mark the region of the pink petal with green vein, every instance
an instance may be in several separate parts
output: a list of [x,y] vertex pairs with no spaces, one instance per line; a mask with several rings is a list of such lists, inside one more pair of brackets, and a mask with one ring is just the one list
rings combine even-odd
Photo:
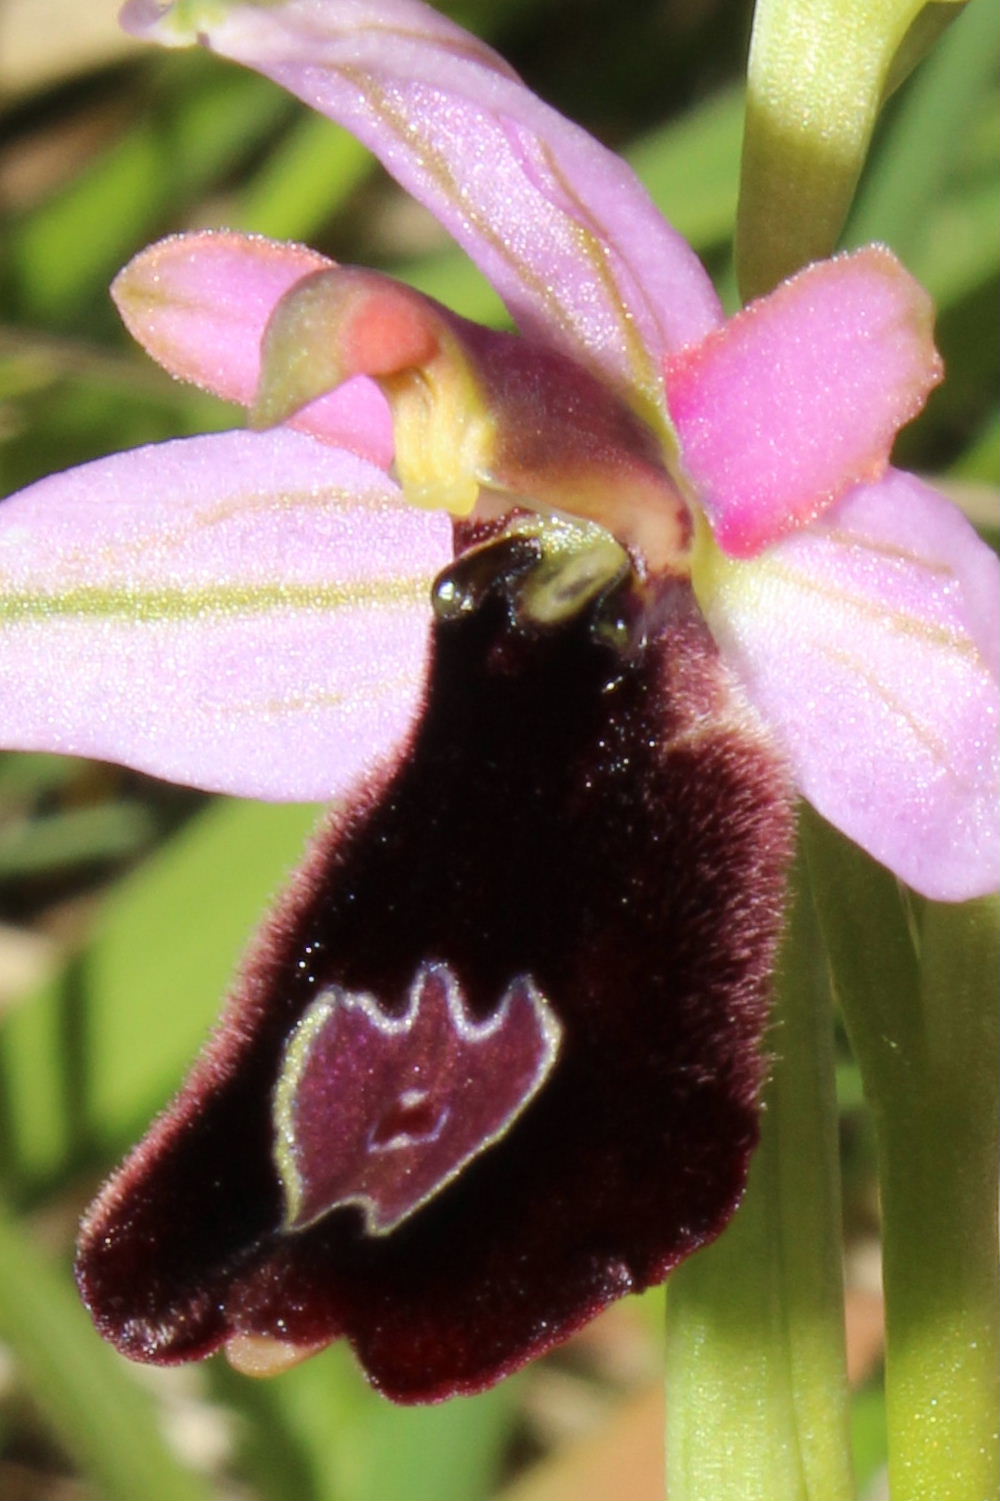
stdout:
[[[254,400],[260,369],[260,345],[265,326],[276,303],[295,282],[334,263],[303,246],[229,232],[204,232],[169,237],[140,252],[117,276],[111,291],[129,333],[169,372],[248,408]],[[384,397],[373,381],[357,378],[298,413],[292,425],[388,468],[393,454],[391,421]]]
[[919,411],[943,371],[932,340],[933,308],[929,298],[888,250],[876,246],[811,266],[747,308],[698,346],[667,359],[668,405],[682,445],[685,470],[725,552],[746,558],[820,515],[852,486],[883,474],[896,431]]
[[448,519],[401,505],[395,485],[375,465],[283,429],[269,434],[238,432],[148,446],[52,476],[0,504],[0,741],[13,748],[52,750],[119,761],[169,779],[232,793],[278,800],[322,800],[339,793],[406,735],[421,701],[430,618],[429,581],[452,555]]
[[720,319],[719,303],[704,270],[682,238],[664,220],[629,167],[584,132],[540,101],[489,47],[417,0],[279,0],[275,3],[190,4],[164,9],[148,0],[132,0],[123,13],[123,25],[142,37],[173,46],[200,40],[219,53],[257,69],[344,125],[375,152],[402,184],[431,209],[492,280],[524,332],[556,342],[620,385],[639,386],[651,404],[662,400],[660,361],[664,352],[703,337]]
[[816,525],[780,543],[750,563],[731,562],[716,549],[699,582],[699,593],[715,637],[788,752],[801,790],[821,813],[918,891],[937,900],[959,900],[987,893],[1000,885],[997,647],[1000,564],[955,507],[914,477],[891,470],[880,482],[855,489]]

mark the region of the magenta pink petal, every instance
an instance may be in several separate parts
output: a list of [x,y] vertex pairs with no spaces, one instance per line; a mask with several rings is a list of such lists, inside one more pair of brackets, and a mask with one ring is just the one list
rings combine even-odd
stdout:
[[[327,258],[303,246],[229,232],[204,232],[170,237],[140,252],[117,276],[111,291],[128,330],[168,372],[249,408],[253,401],[259,377],[261,336],[275,304],[293,284],[309,274],[333,265]],[[393,456],[393,439],[387,404],[374,381],[355,379],[298,414],[292,425],[388,468]]]
[[891,470],[881,482],[853,490],[818,524],[773,547],[751,563],[732,562],[716,552],[699,586],[715,637],[790,756],[802,792],[821,813],[923,895],[955,901],[993,891],[1000,883],[998,692],[995,664],[1000,565],[955,507],[914,477]]
[[0,739],[6,746],[80,754],[119,761],[179,782],[271,800],[317,800],[339,794],[406,736],[421,699],[430,618],[429,581],[451,556],[449,521],[399,504],[396,486],[375,466],[301,435],[282,431],[266,434],[238,432],[172,442],[120,454],[44,480],[0,504]]
[[667,360],[668,405],[681,442],[685,470],[725,552],[746,558],[819,515],[853,485],[882,475],[898,428],[917,414],[942,371],[932,340],[933,309],[928,297],[888,250],[874,245],[856,253],[813,265],[747,308],[702,343]]
[[214,50],[262,72],[345,126],[373,150],[404,186],[431,209],[494,282],[524,332],[558,343],[617,383],[642,389],[651,402],[661,401],[660,355],[704,336],[720,319],[719,303],[704,271],[683,239],[667,225],[632,172],[621,160],[536,98],[489,47],[416,0],[300,0],[162,9],[146,0],[134,0],[123,13],[123,23],[136,34],[172,46],[200,39]]

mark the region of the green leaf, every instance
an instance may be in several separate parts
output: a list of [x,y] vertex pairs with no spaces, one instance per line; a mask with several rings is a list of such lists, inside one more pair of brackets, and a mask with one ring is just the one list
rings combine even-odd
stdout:
[[498,1476],[501,1453],[515,1402],[515,1387],[509,1382],[474,1398],[456,1398],[432,1408],[393,1407],[379,1398],[371,1407],[365,1443],[366,1471],[351,1501],[384,1501],[388,1496],[404,1501],[485,1501],[492,1492]]
[[176,202],[203,191],[247,152],[289,108],[286,97],[259,78],[221,67],[213,60],[189,64],[176,89],[170,87],[175,62],[168,59],[154,77],[151,103],[142,117],[76,175],[69,184],[10,229],[9,271],[19,289],[22,312],[45,323],[60,322],[78,309],[89,315],[88,299],[96,286],[104,287],[126,259],[157,229]]
[[103,801],[91,807],[74,808],[30,819],[19,819],[6,826],[0,825],[0,879],[43,873],[91,861],[104,861],[135,854],[152,837],[154,822],[151,813],[137,801]]
[[425,294],[445,303],[449,308],[465,317],[499,327],[510,326],[510,319],[501,299],[484,275],[458,247],[450,247],[432,255],[394,263],[390,268],[391,273]]
[[837,1125],[830,997],[811,894],[800,855],[792,910],[779,966],[771,1039],[775,1056],[764,1098],[761,1143],[754,1158],[745,1199],[721,1238],[685,1262],[671,1277],[667,1295],[667,1488],[671,1501],[848,1501],[854,1493],[849,1446],[844,1336]]
[[628,148],[625,154],[668,219],[697,251],[704,252],[728,240],[732,235],[738,195],[739,171],[738,165],[744,103],[743,88],[729,88],[709,97],[674,121]]
[[54,1180],[84,1154],[119,1152],[174,1093],[215,1017],[237,961],[266,904],[299,857],[317,808],[220,800],[121,885],[103,911],[93,942],[77,967],[8,1017],[0,1034],[0,1061],[6,1074],[8,1123],[5,1144],[11,1167],[29,1190]]
[[[1000,485],[1000,415],[994,411],[990,414],[973,440],[951,471],[957,478],[982,482],[994,486]],[[996,509],[994,496],[991,510],[993,521],[992,531],[996,532]]]
[[884,1393],[879,1381],[863,1387],[856,1393],[852,1403],[851,1420],[852,1451],[862,1495],[874,1490],[873,1483],[877,1474],[885,1468],[887,1452]]
[[[913,78],[875,153],[844,236],[847,246],[857,246],[877,240],[887,241],[918,278],[927,281],[926,257],[933,252],[937,221],[944,195],[956,195],[955,175],[971,132],[985,110],[995,123],[996,74],[1000,53],[1000,9],[988,2],[970,6]],[[995,264],[997,238],[986,222],[987,197],[992,203],[993,225],[996,217],[996,186],[991,169],[979,185],[974,184],[966,219],[950,224],[947,238],[976,246],[979,255],[992,252],[991,262]],[[938,285],[930,288],[940,300],[951,288],[938,269]]]
[[245,1415],[242,1466],[268,1501],[445,1501],[486,1501],[494,1489],[519,1392],[516,1378],[475,1398],[457,1398],[434,1407],[394,1407],[366,1384],[347,1347],[339,1345],[269,1382],[250,1382],[235,1375],[221,1360],[213,1363],[215,1383],[226,1403]]
[[234,226],[271,237],[310,240],[336,213],[374,167],[374,158],[352,135],[323,116],[302,113],[264,161],[234,203],[230,219]]
[[101,1342],[76,1295],[70,1277],[50,1263],[39,1246],[0,1208],[0,1335],[13,1351],[21,1378],[58,1439],[106,1501],[212,1501],[209,1487],[179,1462],[164,1442],[150,1397],[136,1384],[125,1362]]

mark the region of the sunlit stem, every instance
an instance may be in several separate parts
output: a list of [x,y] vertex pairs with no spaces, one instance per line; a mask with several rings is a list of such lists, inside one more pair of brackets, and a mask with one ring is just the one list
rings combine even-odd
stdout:
[[855,1494],[849,1456],[844,1338],[839,1178],[831,1004],[812,902],[801,861],[795,877],[795,901],[783,949],[771,1045],[775,1057],[766,1093],[763,1132],[743,1206],[721,1239],[681,1267],[667,1286],[667,1490],[669,1501],[844,1501]]
[[807,826],[807,849],[840,999],[875,1121],[883,1222],[883,1266],[887,1328],[886,1404],[892,1501],[987,1501],[1000,1493],[997,1426],[1000,1403],[1000,1282],[998,1278],[997,1187],[1000,1152],[1000,1040],[996,996],[1000,933],[1000,908],[995,898],[953,905],[922,903],[911,920],[894,877],[813,816]]
[[960,12],[960,5],[925,5],[923,0],[757,0],[748,68],[748,89],[737,234],[737,271],[744,301],[763,295],[806,263],[829,255],[835,249],[864,163],[875,122],[885,97],[947,22]]

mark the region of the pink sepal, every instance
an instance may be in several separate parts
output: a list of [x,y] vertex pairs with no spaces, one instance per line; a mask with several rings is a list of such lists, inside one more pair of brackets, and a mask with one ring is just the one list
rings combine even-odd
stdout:
[[987,893],[1000,886],[1000,833],[996,813],[999,786],[996,651],[1000,564],[955,507],[915,477],[891,470],[879,483],[854,489],[820,523],[781,542],[751,563],[731,562],[718,553],[700,581],[704,608],[719,644],[787,751],[802,792],[824,816],[925,896],[955,901]]
[[279,431],[265,434],[238,432],[165,443],[117,455],[41,481],[0,505],[0,741],[11,748],[42,749],[116,760],[181,783],[274,800],[321,800],[339,794],[405,737],[420,705],[430,622],[429,581],[452,555],[448,520],[398,504],[398,489],[377,467],[301,435]]

